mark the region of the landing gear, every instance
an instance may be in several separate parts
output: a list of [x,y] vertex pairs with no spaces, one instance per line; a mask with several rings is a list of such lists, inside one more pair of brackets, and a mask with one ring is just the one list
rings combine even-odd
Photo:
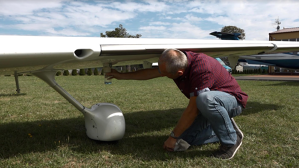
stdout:
[[91,109],[85,107],[81,104],[60,86],[56,83],[55,78],[56,70],[52,69],[43,69],[39,71],[32,72],[32,74],[38,77],[44,81],[48,84],[67,100],[76,108],[83,113],[85,120],[86,133],[89,138],[94,140],[105,141],[117,141],[123,138],[125,131],[125,120],[122,112],[119,107],[113,104],[109,103],[99,103],[92,106]]
[[16,85],[16,90],[19,95],[20,91],[19,84],[17,71],[15,71],[14,74]]

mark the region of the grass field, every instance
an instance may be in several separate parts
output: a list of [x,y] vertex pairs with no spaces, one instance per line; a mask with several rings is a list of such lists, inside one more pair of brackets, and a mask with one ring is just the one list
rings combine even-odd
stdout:
[[170,79],[162,78],[145,81],[121,81],[113,80],[113,85],[104,85],[103,76],[62,76],[56,77],[58,83],[79,101],[88,108],[94,104],[101,102],[107,102],[116,104],[122,109],[126,120],[126,133],[124,138],[116,144],[102,143],[91,140],[85,135],[84,119],[82,114],[45,83],[39,79],[32,76],[24,76],[20,78],[21,95],[12,94],[15,90],[14,77],[0,76],[0,167],[171,167],[295,167],[299,167],[299,102],[299,82],[251,81],[238,81],[242,89],[250,96],[247,107],[240,116],[234,118],[245,135],[243,144],[233,160],[225,161],[208,157],[217,148],[218,144],[212,144],[201,146],[195,146],[184,152],[171,153],[163,150],[162,145],[175,125],[182,112],[187,105],[188,101]]

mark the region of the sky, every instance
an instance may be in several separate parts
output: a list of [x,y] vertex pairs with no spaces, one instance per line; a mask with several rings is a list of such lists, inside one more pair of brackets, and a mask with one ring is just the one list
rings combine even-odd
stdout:
[[121,24],[126,28],[127,32],[132,35],[141,34],[143,38],[168,38],[191,39],[218,39],[208,34],[214,31],[220,31],[223,26],[236,26],[244,30],[246,35],[245,40],[268,40],[269,33],[276,31],[277,24],[274,23],[277,18],[281,21],[281,28],[299,27],[299,14],[298,12],[299,0],[193,0],[148,0],[144,1],[140,0],[96,0],[92,1],[88,0],[0,0],[0,35],[23,35],[46,36],[76,36],[99,37],[101,33],[113,30]]

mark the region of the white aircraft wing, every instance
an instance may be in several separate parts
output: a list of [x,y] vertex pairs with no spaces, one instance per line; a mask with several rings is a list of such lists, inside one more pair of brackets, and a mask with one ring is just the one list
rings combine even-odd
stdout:
[[295,42],[252,41],[234,41],[182,39],[176,39],[116,38],[75,37],[62,37],[20,36],[0,36],[0,74],[24,73],[25,72],[30,73],[38,77],[47,83],[72,104],[76,108],[83,113],[85,120],[86,133],[89,138],[104,141],[112,141],[119,140],[124,136],[125,128],[125,121],[121,110],[115,105],[107,103],[99,103],[94,105],[90,108],[87,108],[82,105],[55,82],[55,76],[57,69],[75,69],[88,68],[112,65],[116,66],[121,65],[143,63],[144,61],[151,62],[157,62],[160,55],[165,48],[176,48],[182,50],[190,50],[196,52],[202,52],[213,57],[226,56],[237,60],[240,55],[255,55],[261,53],[268,53],[294,51],[299,51],[299,43]]
[[129,38],[107,38],[85,37],[54,37],[32,36],[0,36],[0,74],[8,74],[16,71],[20,72],[40,70],[44,68],[63,69],[77,69],[103,66],[104,63],[111,63],[115,66],[142,63],[144,61],[153,62],[157,62],[158,58],[164,49],[169,48],[175,48],[183,50],[190,50],[196,52],[201,52],[214,57],[224,56],[233,57],[244,55],[255,55],[261,53],[292,51],[299,51],[299,43],[295,42],[254,41],[234,41],[182,39],[161,39]]

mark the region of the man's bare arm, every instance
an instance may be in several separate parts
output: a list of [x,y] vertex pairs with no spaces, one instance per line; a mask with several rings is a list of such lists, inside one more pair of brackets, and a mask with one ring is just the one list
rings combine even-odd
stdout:
[[106,76],[108,76],[108,79],[112,79],[114,78],[120,80],[146,80],[154,78],[160,77],[162,76],[159,71],[158,68],[151,68],[149,69],[144,69],[133,72],[124,73],[120,73],[115,70],[112,70],[112,72],[106,73]]
[[[173,131],[174,132],[174,136],[179,137],[185,130],[191,126],[198,114],[198,111],[196,103],[196,97],[191,97],[189,101],[189,103],[187,107],[183,113],[176,126]],[[172,138],[174,137],[169,136],[169,137],[164,143],[163,147],[165,150],[172,151],[174,150],[175,144],[177,141],[177,139]]]
[[187,107],[183,113],[176,126],[173,131],[175,134],[175,136],[180,136],[185,130],[191,126],[198,114],[198,111],[196,103],[196,97],[195,96],[190,98],[189,103]]

